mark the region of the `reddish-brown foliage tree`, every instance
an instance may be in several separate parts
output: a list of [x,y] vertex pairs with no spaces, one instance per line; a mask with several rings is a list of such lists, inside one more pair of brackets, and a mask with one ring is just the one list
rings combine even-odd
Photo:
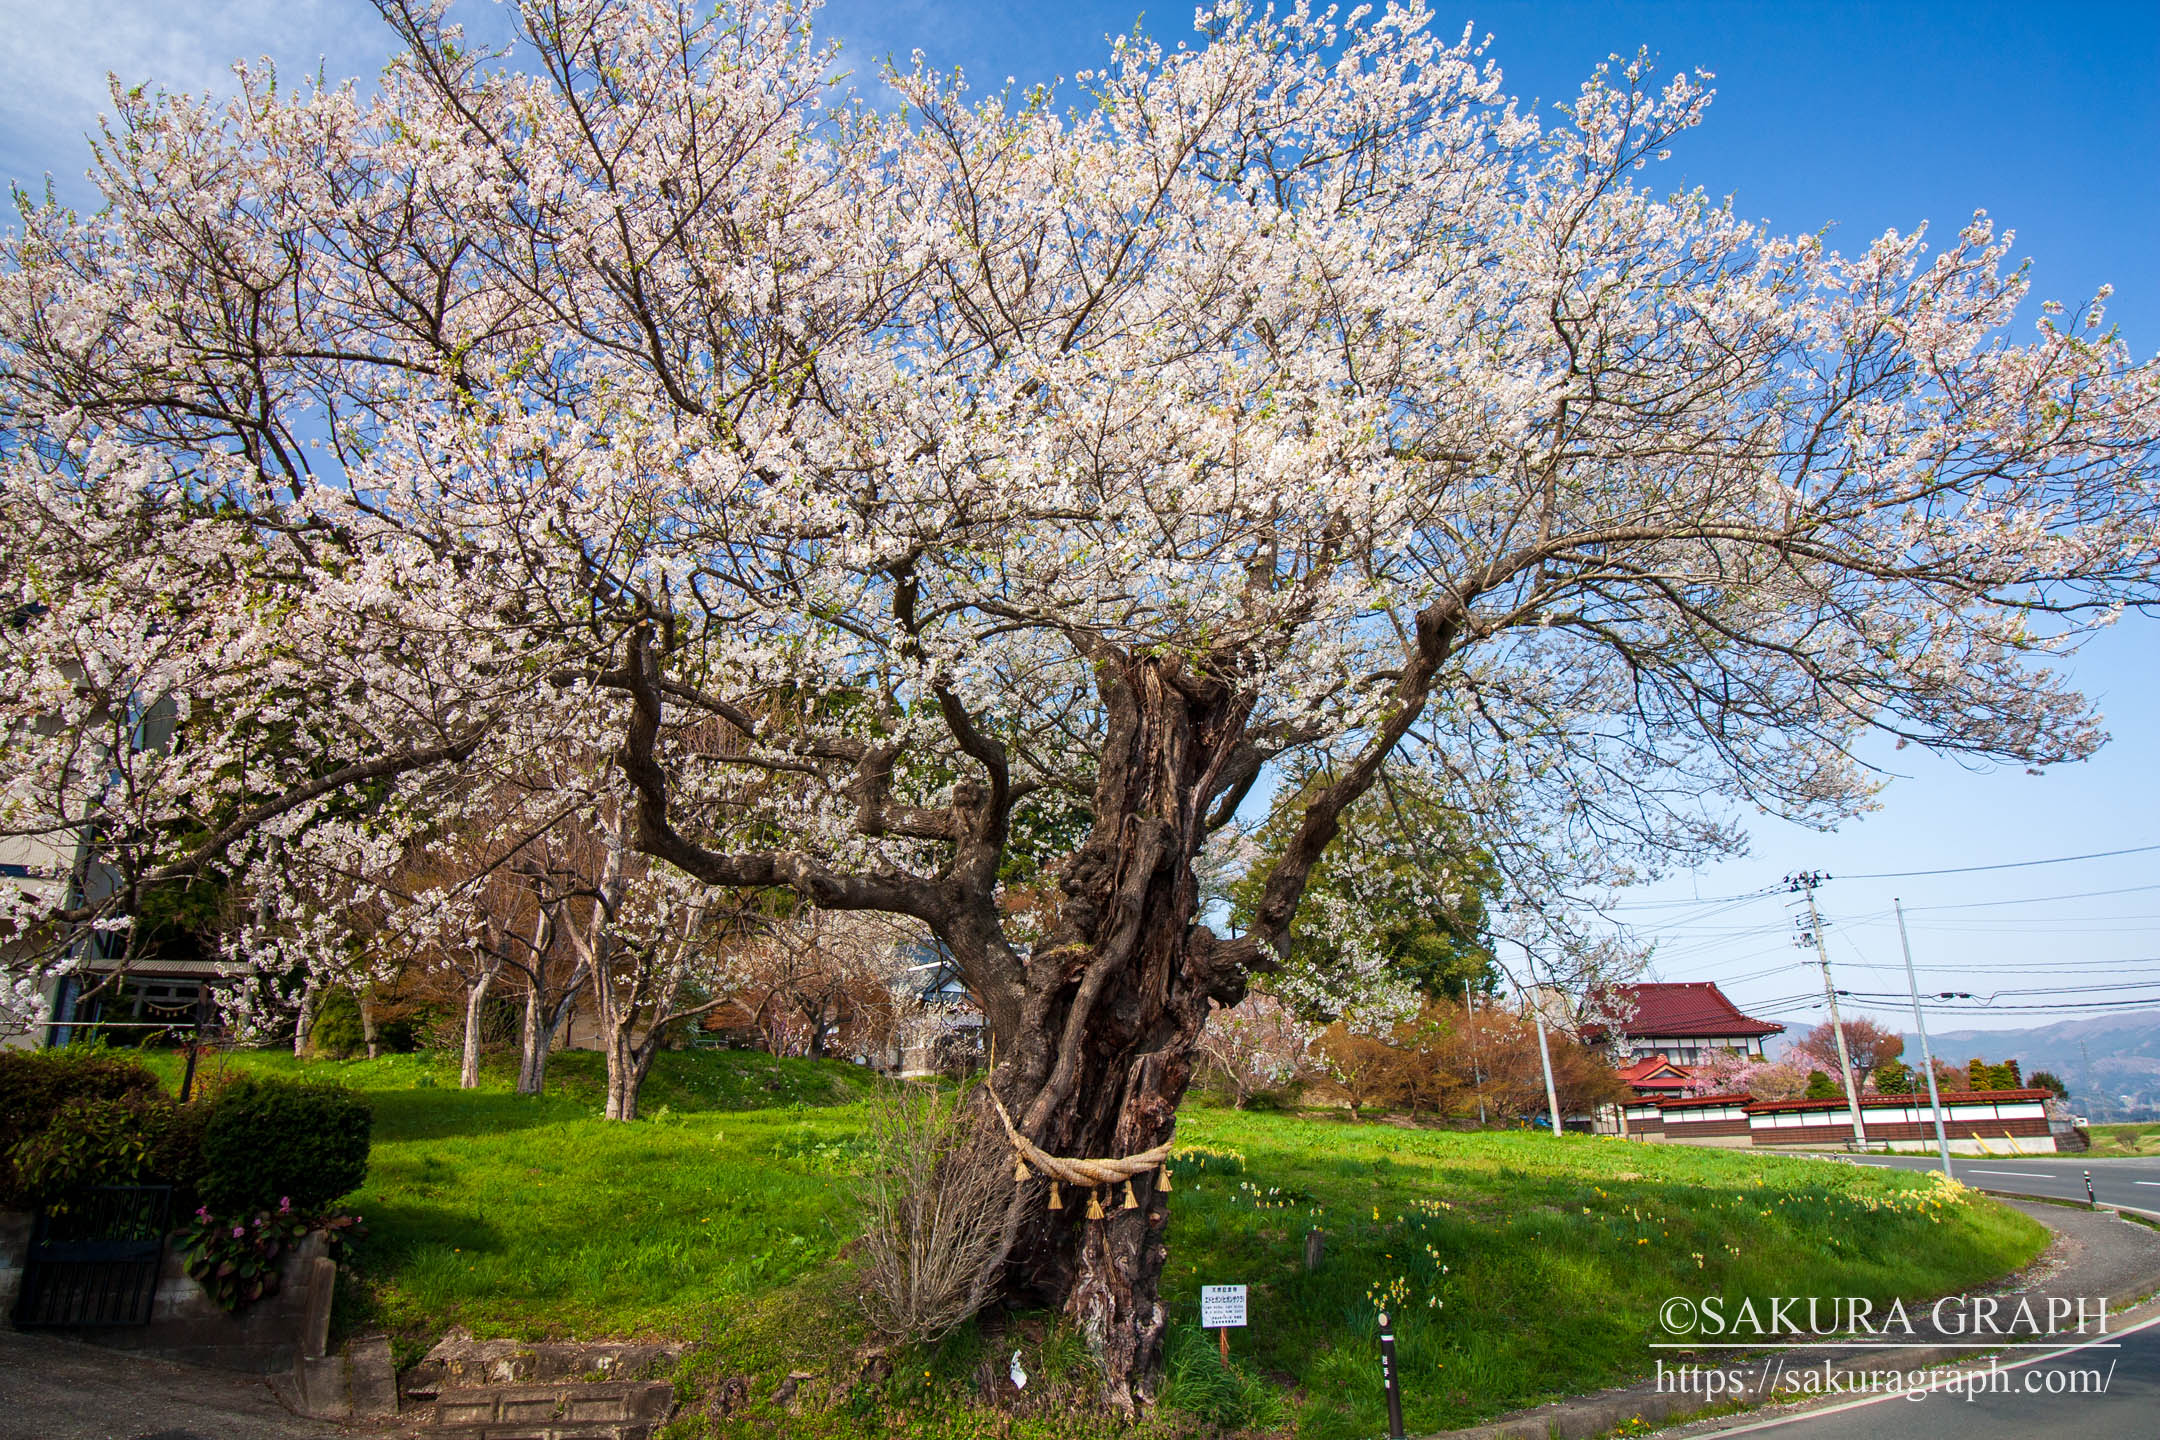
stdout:
[[[1879,1025],[1865,1017],[1851,1017],[1842,1022],[1856,1083],[1863,1091],[1867,1089],[1875,1070],[1884,1063],[1901,1055],[1905,1046],[1902,1034]],[[1841,1069],[1836,1038],[1832,1026],[1826,1023],[1814,1027],[1794,1043],[1793,1051],[1810,1064],[1836,1077]]]

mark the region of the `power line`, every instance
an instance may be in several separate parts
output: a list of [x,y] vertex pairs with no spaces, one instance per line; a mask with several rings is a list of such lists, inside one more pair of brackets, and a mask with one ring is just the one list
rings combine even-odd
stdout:
[[[1976,921],[1959,924],[1937,924],[1912,927],[1915,932],[1948,936],[2015,935],[2146,935],[2160,929],[2146,917],[2096,917],[2097,923],[2073,923],[2067,918],[2054,921],[2036,919],[1987,924]],[[2108,924],[2103,922],[2115,918],[2140,921],[2145,923]]]
[[[2106,973],[2129,967],[2141,967],[2160,964],[2160,957],[2127,957],[2103,961],[2085,960],[2064,960],[2017,962],[1967,962],[1918,964],[1914,968],[1921,971],[1951,973],[2071,974],[2083,972]],[[1902,970],[1902,965],[1864,961],[1850,962],[1851,968],[1889,971]],[[1750,977],[1732,977],[1735,983]]]
[[2160,1010],[2160,996],[2130,999],[1989,1006],[1939,1002],[1931,1007],[1934,1013],[1977,1015],[2072,1013],[2126,1009]]
[[[1932,1000],[1929,1013],[1966,1015],[2065,1014],[2142,1008],[2160,1012],[2160,997],[2005,1005],[1971,1005]],[[1825,1002],[1819,999],[1797,1001],[1788,1006],[1759,1005],[1751,1008],[1758,1013],[1775,1013],[1787,1018],[1796,1018],[1798,1012],[1823,1008]]]
[[2101,897],[2150,891],[2160,889],[2160,884],[2146,884],[2120,888],[2014,899],[1907,907],[1907,914],[1948,910],[1961,910],[1979,908],[1991,908],[2058,901]]
[[1987,872],[2083,861],[2160,851],[2160,844],[2085,854],[1993,864],[1898,872],[1880,872],[1827,877],[1854,880],[1872,880],[1914,878],[1945,875]]
[[[1693,900],[1626,902],[1610,908],[1666,911],[1663,917],[1649,921],[1650,930],[1663,936],[1655,955],[1665,973],[1705,975],[1727,985],[1740,985],[1790,972],[1790,967],[1777,965],[1734,973],[1741,964],[1776,953],[1774,948],[1731,954],[1736,942],[1764,939],[1785,929],[1782,924],[1719,923],[1732,912],[1779,894],[1782,886]],[[2055,934],[2151,933],[2160,915],[2092,915],[1959,920],[1946,913],[2076,901],[2160,890],[2160,883],[2095,890],[1913,907],[1914,913],[1929,912],[1941,917],[1923,929],[1942,934],[2030,931],[2042,928]],[[2025,973],[2037,978],[2079,978],[2078,971],[2092,971],[2095,978],[2160,962],[2160,956],[2104,960],[2047,959],[2008,964],[1973,962],[1919,966],[1933,973]],[[2160,844],[1984,865],[1856,875],[1844,878],[1879,879],[1983,873],[2158,852]],[[1751,1005],[1756,1012],[1823,1009],[1823,1003],[1798,996]],[[1842,936],[1860,968],[1871,971],[1897,969],[1871,960],[1846,936]],[[1888,911],[1848,916],[1846,926],[1872,928],[1887,919]],[[2004,992],[1990,999],[2013,1000],[2022,995],[2071,995],[2072,989]]]
[[1599,908],[1615,910],[1666,908],[1683,908],[1701,906],[1734,905],[1768,897],[1782,892],[1783,886],[1771,886],[1751,891],[1725,896],[1703,897],[1685,900],[1627,901],[1613,903]]
[[[2082,993],[2130,990],[2149,990],[2160,985],[2160,980],[2146,980],[2085,985],[2007,989],[1988,992],[1985,997],[1966,996],[1982,1003],[1989,1003],[2000,997],[2067,995]],[[1892,992],[1869,992],[1841,991],[1840,994],[1866,1000],[1896,999],[1903,998]]]

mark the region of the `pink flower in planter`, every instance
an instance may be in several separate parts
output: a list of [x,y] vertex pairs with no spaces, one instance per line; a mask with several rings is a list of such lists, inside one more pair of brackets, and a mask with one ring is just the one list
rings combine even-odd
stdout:
[[291,1208],[290,1196],[281,1197],[279,1208],[281,1213],[289,1212]]
[[245,1227],[236,1225],[233,1229],[232,1233],[232,1237],[236,1239],[245,1237]]

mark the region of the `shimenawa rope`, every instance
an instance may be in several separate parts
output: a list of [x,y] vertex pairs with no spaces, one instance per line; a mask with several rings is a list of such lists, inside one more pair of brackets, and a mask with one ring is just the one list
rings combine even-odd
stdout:
[[1122,1209],[1139,1208],[1130,1181],[1150,1169],[1161,1168],[1157,1187],[1165,1193],[1172,1188],[1167,1163],[1172,1148],[1169,1142],[1124,1158],[1078,1158],[1053,1156],[1020,1133],[994,1090],[990,1097],[1008,1138],[1017,1153],[1014,1181],[1023,1184],[1030,1176],[1030,1164],[1052,1180],[1049,1208],[1063,1209],[1058,1182],[1090,1189],[1088,1219],[1104,1218],[1099,1199],[1093,1192],[1094,1187],[1125,1184]]

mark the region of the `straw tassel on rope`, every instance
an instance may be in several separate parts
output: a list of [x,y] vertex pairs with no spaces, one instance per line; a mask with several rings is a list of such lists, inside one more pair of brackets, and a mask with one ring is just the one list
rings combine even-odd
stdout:
[[1088,1219],[1105,1218],[1097,1187],[1125,1186],[1124,1209],[1140,1208],[1131,1183],[1136,1176],[1156,1170],[1159,1190],[1170,1191],[1169,1142],[1124,1158],[1075,1158],[1050,1155],[1018,1132],[1001,1100],[992,1090],[990,1098],[1016,1154],[1015,1183],[1023,1183],[1033,1168],[1051,1179],[1050,1209],[1064,1209],[1060,1191],[1061,1182],[1089,1190]]

